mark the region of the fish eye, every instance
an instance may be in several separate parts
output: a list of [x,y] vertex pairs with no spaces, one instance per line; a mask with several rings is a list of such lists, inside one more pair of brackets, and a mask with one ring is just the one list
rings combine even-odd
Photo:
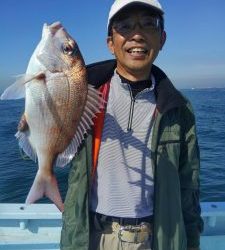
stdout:
[[74,48],[71,44],[67,43],[62,45],[62,50],[64,54],[72,55],[71,54],[73,53],[74,49]]

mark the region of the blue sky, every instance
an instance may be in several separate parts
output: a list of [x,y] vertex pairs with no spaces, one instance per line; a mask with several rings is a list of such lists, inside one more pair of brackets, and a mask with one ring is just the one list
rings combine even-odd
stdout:
[[[113,0],[91,0],[87,1],[63,0],[4,0],[0,2],[0,21],[1,27],[0,34],[1,38],[0,55],[0,92],[8,85],[15,80],[12,76],[24,73],[26,69],[28,61],[33,51],[40,39],[43,22],[51,23],[55,21],[61,21],[68,31],[76,40],[87,64],[97,61],[112,58],[112,56],[108,51],[106,44],[106,27],[108,12]],[[225,87],[225,0],[161,0],[165,13],[167,37],[167,41],[155,64],[161,67],[168,75],[178,88],[204,87]]]

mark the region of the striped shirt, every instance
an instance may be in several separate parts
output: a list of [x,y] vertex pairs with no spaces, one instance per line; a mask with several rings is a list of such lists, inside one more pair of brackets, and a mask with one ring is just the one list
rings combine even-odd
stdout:
[[[96,175],[91,191],[91,200],[90,202],[91,210],[103,214],[110,216],[136,218],[148,216],[153,213],[153,195],[154,189],[153,176],[151,162],[151,140],[153,120],[153,116],[156,104],[155,105],[154,84],[150,87],[138,93],[133,99],[129,84],[122,83],[119,75],[115,72],[110,84],[110,90],[105,117]],[[154,83],[154,78],[152,75],[152,82]]]

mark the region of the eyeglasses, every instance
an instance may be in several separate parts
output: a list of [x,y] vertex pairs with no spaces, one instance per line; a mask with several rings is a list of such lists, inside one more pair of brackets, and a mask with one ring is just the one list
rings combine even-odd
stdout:
[[145,16],[147,17],[142,17],[137,21],[131,18],[128,18],[119,20],[115,20],[112,26],[117,32],[124,34],[131,32],[134,30],[137,24],[145,31],[155,31],[159,30],[161,26],[161,22],[160,18],[156,17]]

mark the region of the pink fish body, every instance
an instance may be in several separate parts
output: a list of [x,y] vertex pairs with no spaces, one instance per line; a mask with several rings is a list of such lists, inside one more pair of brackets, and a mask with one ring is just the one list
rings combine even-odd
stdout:
[[83,139],[86,132],[92,124],[92,119],[102,105],[102,100],[98,92],[87,83],[87,75],[85,65],[77,44],[60,23],[56,22],[51,25],[44,24],[41,41],[36,48],[31,58],[25,75],[8,88],[2,93],[1,99],[16,99],[25,97],[25,112],[23,118],[26,122],[29,128],[24,131],[18,131],[16,135],[19,141],[19,145],[28,156],[33,159],[38,161],[38,171],[32,186],[26,200],[26,203],[32,203],[44,196],[49,197],[62,212],[64,208],[53,169],[54,165],[62,167],[71,161]]

